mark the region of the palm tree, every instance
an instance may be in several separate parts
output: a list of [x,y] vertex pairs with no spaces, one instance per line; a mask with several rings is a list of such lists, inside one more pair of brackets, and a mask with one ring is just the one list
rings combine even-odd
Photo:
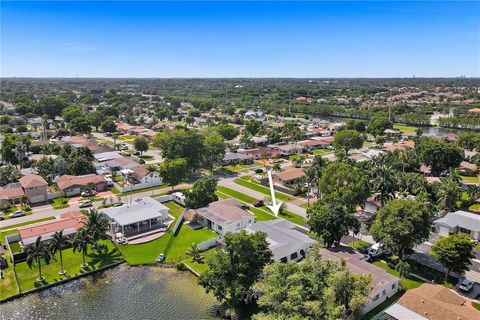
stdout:
[[398,159],[402,166],[402,172],[405,172],[405,165],[408,164],[408,155],[406,150],[404,149],[400,149],[398,155]]
[[192,261],[201,263],[203,260],[203,258],[201,254],[201,250],[200,249],[196,243],[192,243],[186,254],[192,257]]
[[391,166],[384,165],[380,165],[373,169],[373,185],[374,189],[378,194],[377,199],[381,201],[382,206],[388,201],[394,198],[397,187],[393,173],[392,174],[393,170]]
[[117,149],[118,149],[117,144],[116,142],[120,134],[118,132],[114,132],[113,134],[112,132],[112,138],[114,143],[114,147]]
[[153,177],[158,171],[157,166],[156,166],[152,164],[148,164],[150,165],[146,165],[145,168],[147,172],[147,174],[150,178],[150,181],[152,189],[152,197],[154,193],[153,185],[152,187],[153,181]]
[[471,201],[472,202],[473,202],[480,197],[480,186],[472,184],[468,185],[466,191]]
[[84,226],[84,230],[87,232],[90,239],[93,244],[95,250],[97,247],[97,242],[100,240],[104,240],[108,238],[107,232],[110,227],[109,221],[104,214],[97,211],[97,210],[93,209],[86,214],[86,218],[83,222]]
[[41,235],[36,240],[34,244],[27,246],[26,251],[27,258],[26,259],[27,264],[31,269],[34,263],[36,263],[38,267],[39,277],[38,275],[37,281],[42,282],[46,279],[42,275],[42,270],[41,268],[43,259],[47,265],[50,262],[51,256],[49,251],[47,247],[41,240]]
[[73,252],[81,251],[82,255],[82,262],[81,267],[85,269],[88,265],[85,260],[85,257],[87,253],[88,247],[89,242],[90,244],[90,238],[85,229],[80,229],[76,234],[73,241]]
[[307,205],[309,208],[310,204],[310,195],[312,191],[312,187],[318,183],[318,181],[319,177],[317,168],[313,166],[310,167],[305,169],[304,168],[305,178],[308,188],[307,201]]
[[441,183],[437,193],[438,203],[440,207],[443,211],[454,211],[456,208],[456,201],[459,200],[461,193],[460,187],[458,185],[454,180],[446,178],[442,180],[442,183]]
[[51,254],[54,255],[58,252],[59,252],[60,262],[60,268],[59,274],[63,276],[66,272],[63,267],[63,260],[62,251],[64,247],[68,245],[69,242],[66,237],[63,236],[63,230],[61,231],[56,232],[52,235],[52,239],[50,240],[49,247]]

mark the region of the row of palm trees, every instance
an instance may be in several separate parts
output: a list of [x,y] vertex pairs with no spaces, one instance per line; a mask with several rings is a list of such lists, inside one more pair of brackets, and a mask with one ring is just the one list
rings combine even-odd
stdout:
[[83,221],[83,226],[77,232],[73,238],[63,234],[63,230],[54,233],[48,242],[42,241],[41,236],[36,239],[35,243],[30,245],[25,248],[26,258],[27,265],[31,268],[36,264],[39,275],[36,280],[41,282],[45,280],[42,274],[42,263],[48,264],[54,256],[58,253],[60,262],[60,275],[65,275],[67,271],[63,268],[63,255],[61,251],[71,245],[73,248],[73,252],[82,252],[82,262],[81,267],[85,268],[89,265],[86,261],[87,250],[90,245],[95,251],[98,250],[98,241],[108,239],[107,231],[109,230],[109,222],[105,215],[95,210],[90,210]]

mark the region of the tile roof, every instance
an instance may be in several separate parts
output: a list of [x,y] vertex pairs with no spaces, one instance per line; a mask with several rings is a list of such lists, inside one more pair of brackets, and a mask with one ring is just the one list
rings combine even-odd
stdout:
[[409,290],[401,297],[397,303],[418,314],[430,320],[471,320],[480,319],[480,311],[475,310],[467,299],[440,285],[428,284],[426,283],[417,288]]
[[79,176],[65,175],[61,176],[53,180],[53,182],[57,184],[58,188],[62,190],[67,189],[71,187],[76,185],[83,186],[89,184],[87,183],[92,183],[97,184],[102,182],[106,182],[106,179],[102,176],[101,176],[94,174],[88,174],[86,175]]
[[276,176],[282,180],[285,181],[287,181],[302,178],[305,174],[303,168],[294,168],[285,171],[279,172],[274,173],[274,176]]
[[7,185],[2,188],[0,188],[0,198],[3,199],[12,199],[21,197],[25,194],[23,190],[23,189],[19,183],[12,183]]
[[38,175],[30,174],[28,175],[26,175],[19,179],[19,181],[23,188],[33,187],[46,186],[49,184],[44,180],[44,178]]

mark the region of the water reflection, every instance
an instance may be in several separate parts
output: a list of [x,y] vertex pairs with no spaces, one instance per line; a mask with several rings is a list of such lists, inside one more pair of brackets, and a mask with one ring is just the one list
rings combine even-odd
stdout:
[[214,306],[216,302],[213,296],[205,294],[204,290],[196,284],[196,278],[188,273],[181,273],[173,270],[150,267],[129,267],[123,265],[89,277],[82,278],[60,286],[55,287],[0,305],[0,319],[113,319],[173,319],[177,320],[202,319],[213,319]]

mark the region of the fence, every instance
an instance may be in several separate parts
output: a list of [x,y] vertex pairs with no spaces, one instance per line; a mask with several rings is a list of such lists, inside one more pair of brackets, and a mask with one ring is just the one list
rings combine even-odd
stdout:
[[184,214],[186,213],[187,209],[185,208],[182,212],[182,213],[178,219],[172,231],[173,236],[176,236],[179,230],[183,223],[184,219]]
[[220,238],[220,236],[205,241],[198,244],[197,244],[200,249],[202,250],[206,250],[216,246],[217,244],[217,242]]

